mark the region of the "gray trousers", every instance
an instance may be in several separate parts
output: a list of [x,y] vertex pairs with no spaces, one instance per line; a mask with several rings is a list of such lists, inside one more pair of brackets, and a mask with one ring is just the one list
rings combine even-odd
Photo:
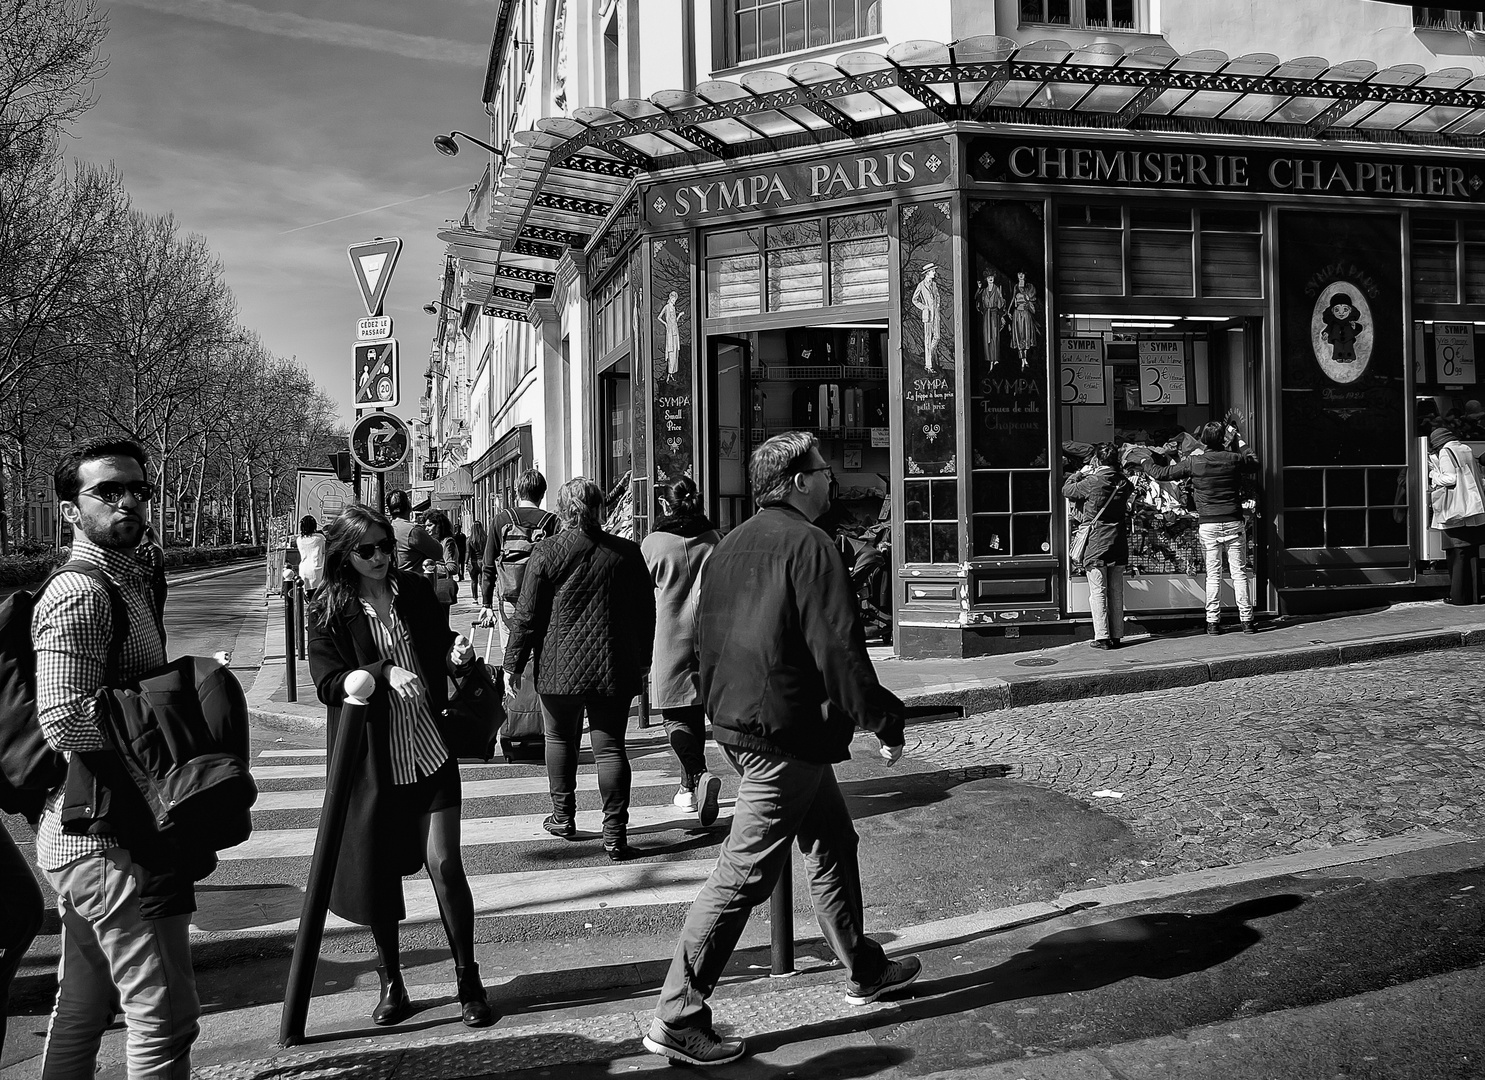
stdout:
[[796,839],[804,858],[813,904],[821,930],[852,981],[863,986],[877,982],[886,966],[886,955],[878,943],[864,935],[863,900],[857,851],[858,837],[831,766],[723,746],[723,751],[741,778],[731,828],[716,865],[690,909],[659,999],[655,1016],[673,1028],[710,1027],[712,1014],[707,1002],[727,964],[754,907],[768,899],[790,854],[790,843]]

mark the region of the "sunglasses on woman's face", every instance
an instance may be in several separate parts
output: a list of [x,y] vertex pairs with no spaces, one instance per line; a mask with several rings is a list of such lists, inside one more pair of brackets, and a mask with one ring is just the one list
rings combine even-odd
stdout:
[[377,552],[391,555],[395,549],[395,542],[390,538],[385,538],[378,542],[361,544],[352,549],[355,555],[364,560],[371,560]]

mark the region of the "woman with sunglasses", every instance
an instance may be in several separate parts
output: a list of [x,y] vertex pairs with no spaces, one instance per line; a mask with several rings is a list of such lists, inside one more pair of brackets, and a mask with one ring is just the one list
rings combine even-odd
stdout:
[[399,924],[405,916],[401,878],[427,867],[455,963],[458,998],[466,1026],[485,1026],[492,1018],[475,959],[473,938],[474,908],[460,853],[460,784],[457,764],[448,753],[435,721],[447,704],[447,677],[474,661],[473,645],[450,629],[447,611],[424,576],[394,567],[395,540],[390,520],[368,507],[354,503],[327,526],[324,583],[314,602],[309,643],[310,669],[321,701],[328,706],[329,740],[333,744],[349,674],[365,670],[376,679],[360,756],[351,767],[353,781],[345,828],[329,908],[347,921],[369,926],[378,951],[381,998],[371,1018],[379,1025],[396,1024],[413,1011],[400,971]]

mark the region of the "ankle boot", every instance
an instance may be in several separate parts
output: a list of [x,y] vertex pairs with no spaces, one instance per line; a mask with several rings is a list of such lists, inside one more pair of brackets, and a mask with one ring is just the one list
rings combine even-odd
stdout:
[[456,967],[456,982],[458,999],[462,1007],[462,1022],[468,1027],[481,1027],[489,1025],[493,1019],[492,1011],[487,1003],[486,992],[481,982],[478,965],[472,964],[467,967]]
[[380,1026],[395,1025],[412,1013],[411,1004],[399,969],[390,971],[379,966],[377,970],[381,989],[381,998],[372,1015],[373,1023]]

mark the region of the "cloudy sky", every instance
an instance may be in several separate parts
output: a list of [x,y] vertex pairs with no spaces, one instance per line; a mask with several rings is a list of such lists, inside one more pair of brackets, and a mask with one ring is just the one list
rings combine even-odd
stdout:
[[487,138],[488,124],[480,100],[496,4],[484,0],[112,0],[106,50],[110,63],[93,110],[76,126],[70,152],[81,160],[118,163],[137,208],[153,213],[173,212],[185,231],[202,233],[222,262],[239,304],[241,321],[279,354],[297,357],[351,419],[351,351],[356,319],[366,314],[347,259],[348,244],[398,235],[405,242],[385,300],[402,356],[402,416],[415,415],[435,321],[420,309],[438,293],[443,248],[434,235],[447,219],[459,219],[487,158],[474,146],[454,159],[437,154],[430,139],[454,127]]

